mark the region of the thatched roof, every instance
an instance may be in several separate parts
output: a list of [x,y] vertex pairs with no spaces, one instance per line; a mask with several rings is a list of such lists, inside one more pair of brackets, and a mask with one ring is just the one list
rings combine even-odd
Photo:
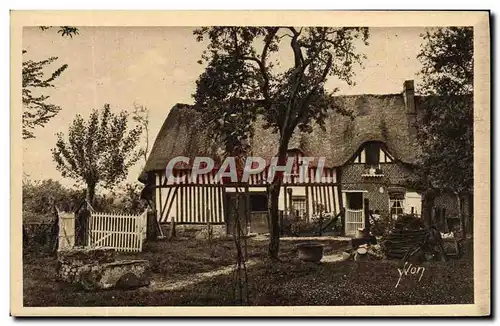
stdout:
[[[395,158],[405,163],[415,163],[419,151],[414,126],[415,114],[406,107],[403,94],[389,94],[387,95],[368,95],[338,96],[336,105],[351,109],[355,115],[354,119],[344,116],[332,111],[325,122],[325,130],[321,129],[319,125],[314,125],[312,133],[303,133],[296,131],[290,143],[289,149],[295,148],[301,150],[305,156],[320,157],[326,157],[326,167],[335,167],[344,165],[353,156],[363,143],[370,141],[382,141]],[[221,157],[217,150],[218,144],[212,133],[206,128],[202,114],[189,105],[177,104],[170,111],[156,139],[144,170],[146,172],[165,169],[169,160],[177,156],[186,156],[192,158],[196,156],[208,156],[220,162]],[[251,141],[251,155],[269,158],[277,153],[278,136],[270,130],[266,130],[261,127],[261,122],[257,122],[255,135]]]

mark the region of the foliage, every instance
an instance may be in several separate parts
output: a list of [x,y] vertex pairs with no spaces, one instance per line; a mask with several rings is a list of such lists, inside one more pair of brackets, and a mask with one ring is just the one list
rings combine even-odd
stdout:
[[149,152],[149,109],[144,106],[135,104],[133,113],[132,118],[137,124],[141,126],[144,131],[144,136],[145,140],[144,147],[140,149],[140,153],[144,159],[144,163],[148,162],[147,161],[147,155]]
[[54,104],[46,103],[50,96],[42,95],[34,95],[35,90],[54,87],[53,81],[57,79],[68,66],[66,63],[50,74],[48,78],[45,76],[44,69],[59,58],[51,57],[45,60],[37,61],[27,60],[23,62],[22,77],[22,87],[23,119],[23,139],[35,138],[33,130],[37,126],[43,126],[62,109]]
[[375,219],[370,221],[371,225],[370,228],[370,232],[375,236],[382,236],[387,234],[392,228],[393,224],[391,219],[387,218],[378,218],[380,219]]
[[[367,45],[368,28],[335,28],[313,27],[306,28],[284,27],[200,27],[194,33],[198,41],[208,39],[209,44],[200,61],[207,63],[207,67],[197,81],[197,89],[193,96],[200,110],[206,113],[207,123],[224,145],[224,150],[232,156],[234,152],[246,153],[249,140],[254,132],[253,125],[259,115],[263,117],[265,127],[279,133],[278,163],[284,162],[289,141],[296,128],[306,132],[311,132],[314,121],[322,127],[328,110],[334,110],[347,115],[351,113],[335,106],[332,100],[336,90],[326,90],[325,85],[328,78],[334,76],[350,85],[354,74],[353,67],[361,63],[364,56],[356,52],[356,41],[360,40]],[[281,180],[281,175],[269,187],[270,197],[269,202],[271,240],[269,250],[271,258],[277,259],[279,247],[278,202]],[[279,58],[287,54],[293,59],[291,67],[285,68]]]
[[[62,109],[58,106],[47,102],[49,96],[41,94],[34,95],[37,91],[41,91],[46,88],[56,87],[53,82],[67,69],[68,65],[64,64],[48,75],[43,70],[47,68],[59,58],[54,56],[40,61],[27,60],[22,62],[22,92],[23,114],[22,120],[23,132],[23,139],[35,138],[34,130],[37,126],[42,127]],[[71,26],[61,26],[58,31],[63,36],[71,36],[78,34],[78,29]],[[48,26],[41,26],[42,31],[48,29]],[[23,50],[24,55],[27,50]]]
[[[310,131],[312,122],[322,124],[328,110],[333,109],[331,99],[336,90],[328,91],[323,87],[329,76],[335,76],[351,85],[354,73],[352,68],[361,61],[364,57],[356,52],[355,41],[359,38],[367,44],[368,28],[302,28],[298,30],[293,27],[206,27],[195,30],[198,41],[209,39],[210,43],[202,58],[208,65],[204,72],[197,81],[197,88],[194,98],[211,116],[210,121],[222,136],[233,135],[234,125],[249,126],[251,121],[256,120],[256,114],[262,114],[267,122],[266,127],[271,128],[282,136],[290,136],[297,126],[304,131]],[[294,57],[294,65],[286,70],[282,68],[276,54],[286,46],[283,39],[290,39],[289,53]],[[240,132],[242,137],[248,136],[250,129],[245,129]],[[261,52],[256,50],[261,47]]]
[[122,111],[118,114],[112,113],[109,105],[105,104],[102,110],[93,110],[87,122],[78,113],[69,128],[67,142],[62,133],[59,133],[55,148],[52,149],[53,156],[57,169],[61,172],[62,176],[72,178],[87,185],[87,198],[91,203],[94,198],[96,186],[101,185],[106,188],[111,189],[118,183],[126,178],[129,168],[135,164],[140,158],[141,154],[136,148],[142,132],[141,126],[136,126],[128,130],[128,112]]
[[421,104],[423,115],[418,135],[423,151],[421,159],[421,174],[427,181],[427,186],[444,189],[450,189],[457,193],[471,192],[473,188],[473,68],[474,64],[473,55],[473,29],[469,27],[448,27],[428,31],[423,37],[424,42],[418,57],[423,65],[421,72],[423,83],[420,91],[425,96]]
[[300,219],[291,222],[290,227],[291,234],[294,236],[305,235],[313,235],[317,225],[314,223],[308,222],[304,220]]
[[140,197],[143,185],[138,183],[126,183],[126,184],[113,191],[112,194],[114,201],[112,206],[113,210],[124,212],[131,214],[138,214],[143,212],[147,209],[147,205],[146,201],[142,200]]
[[415,215],[411,214],[403,214],[399,216],[398,217],[394,224],[394,229],[401,230],[420,230],[425,228],[424,224],[422,220],[422,219]]
[[[79,29],[73,26],[59,26],[57,33],[60,33],[62,37],[66,36],[73,37],[73,35],[78,35],[79,33]],[[44,31],[49,29],[52,27],[50,26],[40,26],[40,29]]]
[[63,186],[60,182],[51,179],[36,181],[25,179],[22,184],[23,212],[28,212],[40,215],[47,215],[52,213],[54,203],[58,209],[65,211],[71,211],[75,209],[83,199],[85,195],[84,191]]
[[[52,208],[54,204],[60,211],[74,211],[80,206],[85,198],[85,190],[64,186],[59,182],[51,179],[31,181],[27,179],[23,181],[23,190],[22,194],[23,200],[23,216],[26,221],[37,221],[39,216],[46,216],[52,214]],[[125,212],[131,214],[135,214],[142,213],[146,208],[146,203],[140,199],[141,185],[138,183],[127,183],[108,194],[97,195],[94,201],[93,208],[98,211],[107,212],[115,211],[120,212]]]

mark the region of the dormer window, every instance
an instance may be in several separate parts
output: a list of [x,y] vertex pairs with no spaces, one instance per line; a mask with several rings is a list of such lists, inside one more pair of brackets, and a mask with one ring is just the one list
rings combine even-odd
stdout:
[[379,143],[367,143],[365,146],[366,164],[370,166],[378,166],[378,165],[380,161],[380,153],[381,147]]
[[392,163],[394,160],[383,143],[376,141],[365,142],[361,149],[354,158],[353,161],[354,164],[365,164],[368,170],[370,167],[379,168],[381,163]]
[[377,142],[369,142],[365,144],[363,149],[362,156],[365,159],[361,161],[366,165],[365,172],[361,175],[364,177],[382,177],[383,173],[381,169],[380,170],[381,154],[383,151],[381,144]]

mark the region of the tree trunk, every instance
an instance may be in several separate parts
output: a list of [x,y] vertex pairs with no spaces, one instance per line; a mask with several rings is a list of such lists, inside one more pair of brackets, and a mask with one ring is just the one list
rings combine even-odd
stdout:
[[[278,260],[280,235],[279,215],[278,204],[280,191],[282,183],[282,172],[277,175],[275,175],[273,180],[269,187],[268,202],[268,214],[270,218],[270,226],[269,224],[270,232],[269,257],[273,260]],[[288,145],[291,134],[286,134],[281,137],[280,145],[278,151],[278,165],[282,166],[286,164],[286,160]]]
[[79,211],[76,216],[75,223],[75,230],[76,234],[75,239],[75,246],[83,246],[87,245],[88,223],[91,212],[88,207],[89,204],[92,208],[94,203],[96,183],[94,182],[87,182],[86,197],[87,205],[84,205],[85,209],[83,211]]
[[96,184],[91,182],[88,182],[87,184],[86,195],[86,199],[88,204],[93,205],[95,196],[95,192]]
[[434,199],[435,195],[432,190],[427,190],[423,193],[422,198],[422,216],[424,223],[427,228],[431,227],[433,225],[432,216],[432,211],[434,204]]
[[278,202],[280,191],[281,182],[273,182],[269,187],[268,208],[270,219],[270,226],[269,224],[270,232],[269,257],[273,260],[278,260],[280,234],[279,219]]

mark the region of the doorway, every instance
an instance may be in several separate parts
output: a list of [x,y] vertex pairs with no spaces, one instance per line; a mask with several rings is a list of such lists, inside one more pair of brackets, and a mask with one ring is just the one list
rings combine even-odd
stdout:
[[363,192],[359,191],[351,191],[345,193],[346,204],[345,219],[345,234],[349,236],[355,236],[358,229],[364,228],[364,197]]
[[233,234],[237,216],[240,218],[241,228],[243,234],[252,233],[265,233],[269,232],[268,221],[267,217],[268,211],[267,212],[268,197],[266,192],[257,192],[252,191],[248,193],[243,192],[235,193],[237,192],[226,193],[227,213],[227,220],[226,222],[228,234]]

